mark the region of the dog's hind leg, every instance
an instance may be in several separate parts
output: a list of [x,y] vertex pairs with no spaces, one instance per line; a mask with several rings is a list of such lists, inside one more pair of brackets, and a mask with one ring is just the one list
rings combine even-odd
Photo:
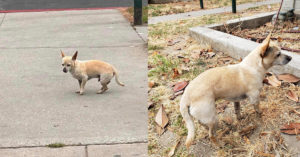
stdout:
[[111,79],[112,79],[113,75],[114,74],[103,74],[101,78],[100,82],[102,86],[102,87],[97,93],[97,94],[101,94],[108,90],[107,84],[108,85],[109,84]]
[[238,120],[241,120],[240,109],[240,102],[234,102],[234,106],[235,112],[236,115]]
[[215,102],[214,98],[207,98],[203,97],[203,98],[191,104],[190,111],[191,115],[201,122],[201,123],[206,124],[209,128],[209,136],[212,142],[216,143],[216,141],[214,135],[216,123],[216,115]]

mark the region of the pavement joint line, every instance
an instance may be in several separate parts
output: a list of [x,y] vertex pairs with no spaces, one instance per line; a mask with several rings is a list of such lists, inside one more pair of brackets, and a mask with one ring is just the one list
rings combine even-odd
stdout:
[[88,149],[86,144],[85,149],[85,156],[88,157]]
[[1,21],[0,26],[1,27],[3,23],[6,16],[6,13],[5,13]]
[[0,47],[0,49],[35,49],[39,48],[41,49],[45,49],[50,48],[48,49],[57,48],[109,48],[114,47],[112,48],[128,47],[137,47],[145,44],[145,42],[141,43],[137,43],[133,45],[113,45],[97,46],[81,46],[77,47],[73,46],[57,47],[56,46],[42,47]]
[[[141,141],[127,142],[123,142],[107,143],[99,143],[83,144],[67,144],[62,147],[62,148],[65,147],[80,146],[86,146],[86,147],[94,145],[112,145],[127,144],[141,144],[146,143],[144,144],[148,143],[148,140],[143,140]],[[12,149],[27,148],[41,148],[39,147],[51,148],[46,145],[42,145],[40,146],[26,146],[10,147],[0,147],[0,151],[2,149]],[[54,147],[53,149],[55,149]]]
[[[136,32],[140,39],[142,39],[142,40],[145,44],[146,42],[139,33],[138,31],[137,33],[137,29],[132,25],[132,29]],[[147,27],[148,27],[148,26],[147,25]]]

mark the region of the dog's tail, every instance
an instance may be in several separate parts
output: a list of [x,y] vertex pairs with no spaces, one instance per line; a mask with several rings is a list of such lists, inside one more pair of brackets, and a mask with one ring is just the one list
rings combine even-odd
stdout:
[[117,84],[121,86],[126,86],[121,82],[119,80],[119,76],[117,71],[115,67],[111,67],[113,68],[113,75],[115,76],[115,80]]
[[184,93],[181,99],[180,104],[180,111],[184,121],[185,121],[188,132],[188,133],[185,145],[188,149],[192,143],[195,136],[195,128],[193,120],[189,112],[189,105],[190,105],[186,94]]

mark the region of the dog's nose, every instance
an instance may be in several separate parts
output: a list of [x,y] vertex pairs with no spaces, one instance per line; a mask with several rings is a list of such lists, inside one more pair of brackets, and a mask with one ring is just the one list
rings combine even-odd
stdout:
[[67,69],[65,68],[63,68],[63,72],[67,73]]
[[292,57],[288,56],[286,56],[286,60],[291,61],[292,59]]

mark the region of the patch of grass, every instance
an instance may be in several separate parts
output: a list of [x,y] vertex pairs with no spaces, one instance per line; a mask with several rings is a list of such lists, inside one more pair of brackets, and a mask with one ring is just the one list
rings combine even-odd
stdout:
[[53,144],[48,144],[47,147],[54,148],[60,148],[65,146],[65,144],[61,143],[51,143]]
[[157,45],[148,44],[148,50],[160,50],[164,48],[164,47]]
[[155,67],[151,69],[148,73],[148,76],[161,75],[167,75],[167,76],[171,74],[172,70],[178,66],[178,63],[179,61],[175,59],[169,58],[165,56],[158,54],[150,58],[150,65],[155,65]]

